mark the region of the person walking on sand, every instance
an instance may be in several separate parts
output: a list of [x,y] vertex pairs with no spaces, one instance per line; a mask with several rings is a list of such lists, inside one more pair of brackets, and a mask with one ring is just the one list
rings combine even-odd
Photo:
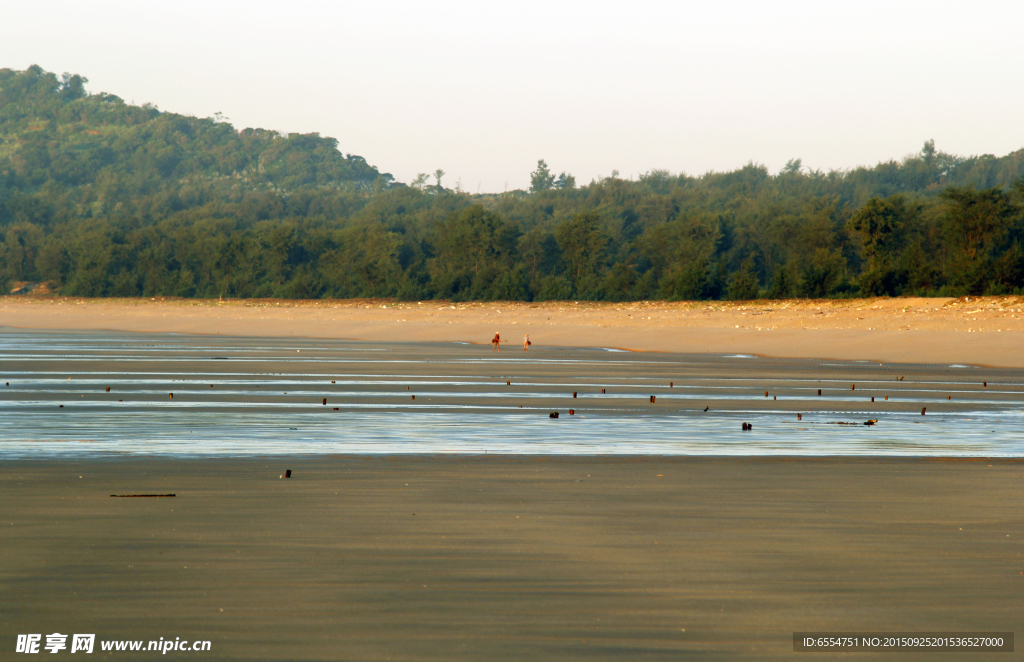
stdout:
[[493,346],[492,349],[493,353],[496,349],[500,354],[500,333],[496,333],[494,337],[491,342]]
[[524,351],[528,351],[529,347],[532,343],[529,338],[529,334],[526,334],[524,340]]

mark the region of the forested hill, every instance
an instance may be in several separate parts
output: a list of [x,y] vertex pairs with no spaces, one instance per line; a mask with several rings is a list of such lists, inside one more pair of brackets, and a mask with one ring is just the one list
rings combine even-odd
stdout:
[[80,75],[53,75],[33,66],[26,71],[0,70],[0,285],[47,281],[65,294],[89,296],[284,297],[376,297],[476,299],[678,299],[929,294],[1024,293],[1024,149],[1005,156],[956,157],[936,150],[931,141],[917,154],[869,168],[824,172],[807,170],[796,158],[777,176],[753,163],[734,171],[691,176],[654,170],[634,181],[612,176],[579,187],[569,173],[556,175],[539,161],[530,190],[479,196],[443,187],[443,171],[402,186],[357,156],[341,154],[335,139],[254,129],[236,131],[228,122],[190,117],[128,104],[110,93],[89,94]]
[[228,123],[162,112],[150,105],[132,106],[113,94],[87,94],[82,76],[65,74],[61,79],[34,66],[25,72],[0,69],[0,181],[8,193],[4,212],[8,218],[19,213],[18,202],[22,195],[43,193],[53,207],[52,215],[104,216],[128,205],[128,214],[147,213],[154,204],[146,198],[174,193],[190,201],[197,197],[255,191],[289,191],[306,187],[365,187],[390,179],[358,157],[341,155],[336,140],[315,135],[283,135],[260,129],[237,131]]

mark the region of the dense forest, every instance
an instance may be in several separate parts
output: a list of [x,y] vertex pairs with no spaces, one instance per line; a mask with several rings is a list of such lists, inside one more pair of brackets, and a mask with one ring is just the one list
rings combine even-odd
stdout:
[[735,171],[690,176],[654,170],[633,181],[613,176],[579,186],[569,173],[554,174],[542,160],[531,175],[531,190],[478,195],[444,187],[442,170],[403,185],[355,155],[341,153],[335,139],[254,129],[237,130],[217,118],[201,119],[128,104],[113,94],[86,92],[86,78],[31,69],[0,69],[0,282],[6,293],[16,282],[50,282],[62,295],[131,296],[337,298],[368,297],[535,300],[727,299],[1024,293],[1024,149],[1005,156],[960,157],[937,151],[931,140],[914,156],[845,171],[815,172],[794,159],[776,176],[753,162]]

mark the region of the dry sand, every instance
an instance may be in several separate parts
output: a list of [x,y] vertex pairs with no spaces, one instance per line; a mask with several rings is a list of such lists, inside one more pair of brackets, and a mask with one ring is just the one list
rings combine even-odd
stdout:
[[664,352],[744,353],[783,358],[823,358],[920,363],[956,363],[1004,367],[1024,367],[1024,297],[922,298],[809,301],[600,303],[578,302],[523,303],[519,302],[473,303],[368,301],[312,301],[137,299],[94,299],[3,297],[0,301],[0,326],[45,329],[85,329],[281,337],[304,337],[386,341],[460,341],[487,344],[495,332],[501,332],[509,350],[520,348],[526,333],[537,346],[593,346]]
[[[96,633],[99,639],[209,639],[213,650],[194,657],[207,660],[791,660],[793,630],[1024,630],[1020,607],[1024,576],[1021,542],[1024,466],[1020,461],[826,460],[489,457],[113,460],[0,463],[2,628],[4,656],[13,650],[15,633]],[[113,499],[109,494],[174,492],[177,498]],[[971,653],[972,661],[1017,658]],[[935,659],[929,655],[902,654],[899,659]],[[891,653],[857,659],[894,659]],[[289,467],[294,478],[278,478]],[[818,654],[813,659],[848,659]]]

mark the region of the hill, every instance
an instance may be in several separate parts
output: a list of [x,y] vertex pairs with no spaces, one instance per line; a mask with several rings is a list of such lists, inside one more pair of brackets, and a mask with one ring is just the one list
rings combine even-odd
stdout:
[[84,296],[374,297],[476,299],[698,299],[806,296],[1003,294],[1024,292],[1024,149],[1005,156],[958,157],[938,151],[930,141],[914,156],[847,171],[810,171],[795,158],[776,176],[759,164],[696,176],[654,170],[634,181],[613,176],[579,187],[567,172],[557,176],[539,161],[530,190],[481,196],[443,188],[440,171],[432,186],[424,174],[406,187],[357,156],[343,154],[333,138],[236,128],[218,119],[201,119],[128,104],[111,93],[88,93],[81,75],[56,76],[32,66],[24,71],[0,70],[0,281],[8,292],[14,283],[46,281],[64,294]]

